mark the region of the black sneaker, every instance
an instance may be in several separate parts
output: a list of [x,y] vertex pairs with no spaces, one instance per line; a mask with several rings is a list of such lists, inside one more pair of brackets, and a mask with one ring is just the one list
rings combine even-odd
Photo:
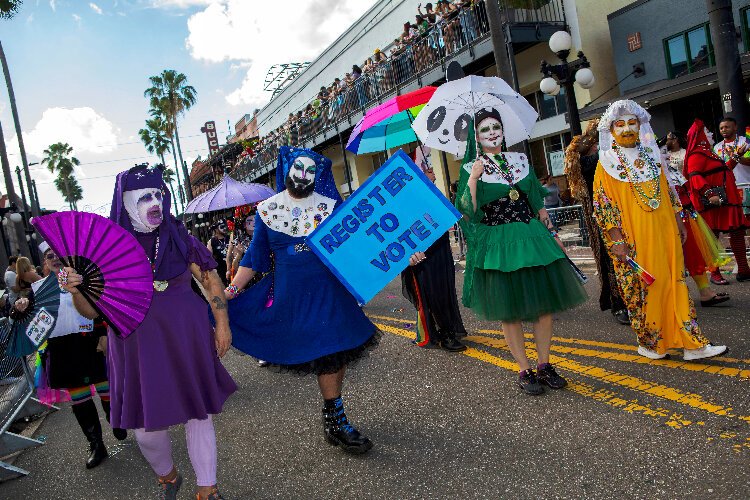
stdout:
[[544,393],[544,388],[540,384],[533,369],[527,369],[519,375],[518,386],[526,393],[530,395],[539,395]]
[[557,373],[551,364],[545,364],[542,368],[538,368],[537,375],[539,382],[553,389],[561,389],[567,386],[567,381]]

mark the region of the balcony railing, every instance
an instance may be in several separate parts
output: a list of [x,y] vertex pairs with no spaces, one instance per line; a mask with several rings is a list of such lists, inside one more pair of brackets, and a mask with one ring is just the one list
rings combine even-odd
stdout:
[[[250,180],[258,170],[276,160],[279,147],[283,145],[296,146],[315,142],[316,136],[329,131],[351,116],[378,104],[402,87],[444,63],[445,59],[489,36],[489,24],[484,0],[480,0],[471,7],[462,9],[438,23],[427,31],[416,36],[398,53],[363,69],[363,74],[345,88],[331,96],[318,96],[303,106],[301,118],[285,125],[263,138],[253,157],[236,165],[231,176],[241,180]],[[505,11],[505,18],[511,23],[564,23],[562,0],[497,0]]]

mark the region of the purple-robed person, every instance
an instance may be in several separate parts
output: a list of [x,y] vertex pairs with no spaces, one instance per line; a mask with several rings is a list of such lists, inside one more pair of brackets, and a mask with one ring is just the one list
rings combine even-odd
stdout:
[[[211,415],[220,413],[226,400],[236,389],[236,385],[219,360],[230,347],[231,337],[222,282],[216,271],[217,264],[206,247],[188,233],[183,224],[170,214],[171,200],[160,169],[139,166],[118,174],[110,218],[132,233],[144,249],[154,269],[154,294],[150,308],[142,324],[128,338],[121,338],[110,331],[108,337],[108,363],[111,397],[111,420],[114,427],[133,430],[142,453],[158,476],[163,498],[175,498],[183,479],[174,467],[168,430],[172,425],[185,424],[188,452],[197,477],[198,499],[222,499],[216,486],[216,440]],[[86,317],[96,317],[96,312],[76,290],[82,278],[68,267],[68,285],[64,287],[72,293],[76,308]],[[210,303],[216,322],[216,329],[211,327],[203,300],[190,288],[193,275],[199,280],[211,299]]]

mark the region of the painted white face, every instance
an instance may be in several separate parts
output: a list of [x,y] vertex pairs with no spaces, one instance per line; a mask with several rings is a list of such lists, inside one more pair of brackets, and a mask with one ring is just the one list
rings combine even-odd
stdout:
[[161,224],[163,219],[162,206],[162,195],[161,190],[153,188],[155,189],[149,189],[145,192],[141,194],[137,201],[137,207],[139,219],[146,225],[150,227],[155,227]]
[[710,131],[705,127],[704,128],[704,132],[709,142],[710,146],[713,146],[715,143],[714,137],[712,132]]
[[299,191],[303,191],[315,182],[316,166],[315,161],[311,158],[304,156],[296,158],[291,167],[288,175],[295,189]]
[[619,146],[629,148],[635,147],[639,139],[640,123],[637,117],[631,114],[625,114],[616,119],[612,124],[611,128],[614,139]]
[[503,132],[501,123],[496,118],[488,117],[483,120],[478,124],[477,131],[477,139],[484,150],[498,148],[502,145],[503,137]]

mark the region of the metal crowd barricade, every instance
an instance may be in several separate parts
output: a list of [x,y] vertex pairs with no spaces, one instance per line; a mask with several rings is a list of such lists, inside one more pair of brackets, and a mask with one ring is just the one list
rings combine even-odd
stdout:
[[569,252],[569,254],[573,260],[589,260],[593,259],[589,249],[589,233],[585,222],[583,208],[581,205],[574,205],[557,208],[547,209],[551,220],[558,229],[558,235],[563,244]]
[[[42,441],[9,432],[10,426],[19,419],[57,408],[45,406],[32,396],[34,392],[34,382],[33,369],[35,357],[21,358],[5,355],[6,347],[9,341],[9,337],[0,338],[0,459],[4,459],[23,450],[42,445]],[[0,461],[0,482],[6,480],[28,475],[27,471],[4,462]],[[6,322],[8,318],[1,318],[0,322]]]

